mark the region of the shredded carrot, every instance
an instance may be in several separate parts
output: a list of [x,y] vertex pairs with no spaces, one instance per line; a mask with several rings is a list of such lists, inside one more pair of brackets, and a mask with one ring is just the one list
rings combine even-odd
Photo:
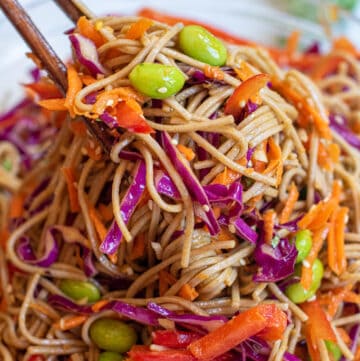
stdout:
[[301,32],[294,30],[290,35],[287,40],[286,49],[289,58],[293,58],[296,54],[299,45],[300,33]]
[[83,85],[80,76],[79,76],[77,71],[74,66],[70,65],[69,65],[67,69],[68,87],[66,95],[65,103],[64,104],[66,108],[67,108],[72,118],[74,118],[76,114],[76,110],[74,106],[75,100],[75,98],[78,93],[82,88]]
[[100,203],[98,207],[98,209],[102,219],[106,222],[108,222],[112,220],[114,216],[113,215],[113,210],[112,203],[109,203],[109,205],[106,205],[102,203]]
[[105,299],[98,301],[91,306],[92,311],[97,312],[99,311],[105,306],[109,303],[109,300],[103,300]]
[[126,33],[125,36],[127,39],[131,39],[135,40],[140,39],[149,28],[153,25],[153,21],[147,18],[141,18],[136,22],[132,24]]
[[191,284],[185,283],[181,288],[178,293],[179,296],[189,301],[192,301],[196,299],[199,295],[195,288],[190,285]]
[[96,29],[95,25],[84,16],[80,17],[77,23],[77,28],[81,35],[82,35],[93,41],[96,46],[98,47],[102,45],[106,42],[104,38],[100,32]]
[[224,72],[218,67],[217,66],[205,65],[204,70],[204,72],[205,76],[211,79],[218,80],[220,81],[224,79]]
[[86,74],[79,75],[80,78],[83,84],[87,86],[92,84],[96,82],[97,80],[93,77],[87,74]]
[[290,190],[284,207],[279,218],[279,222],[282,224],[287,222],[290,218],[292,212],[297,201],[299,197],[299,193],[297,188],[294,182],[292,182],[290,186]]
[[303,115],[304,119],[311,119],[320,136],[325,139],[331,139],[331,134],[328,122],[327,120],[323,118],[315,108],[309,104],[308,100],[301,95],[294,89],[285,81],[282,81],[273,77],[272,81],[272,85],[274,89],[280,93],[285,99],[293,104],[297,109],[300,114]]
[[309,290],[312,283],[312,268],[315,261],[323,245],[327,230],[328,230],[328,226],[326,225],[321,228],[316,230],[313,234],[312,241],[312,247],[309,254],[305,259],[303,263],[300,282],[302,286],[303,286],[305,290]]
[[240,174],[226,167],[225,167],[224,171],[220,173],[215,177],[211,183],[214,184],[218,184],[229,185],[240,178]]
[[101,243],[104,240],[107,234],[107,230],[105,226],[101,221],[101,219],[97,211],[94,207],[94,206],[89,203],[91,202],[87,202],[87,206],[90,218],[93,223],[99,239]]
[[34,53],[30,52],[26,52],[25,54],[28,59],[32,60],[32,61],[36,66],[37,68],[42,69],[43,69],[43,65],[42,62]]
[[345,226],[348,215],[348,207],[339,207],[335,214],[335,227],[334,234],[335,232],[336,260],[336,267],[332,270],[338,275],[342,274],[346,268],[346,260],[344,246],[344,242]]
[[27,90],[32,97],[37,96],[40,100],[49,99],[61,98],[62,94],[57,86],[52,82],[46,78],[43,78],[37,82],[25,84],[23,85],[26,90]]
[[[270,160],[269,167],[272,163],[274,168],[276,168],[276,185],[279,185],[281,182],[283,171],[283,166],[281,149],[279,145],[277,144],[273,138],[269,138],[268,143],[268,149],[269,147],[268,153],[268,157]],[[269,173],[269,169],[265,169],[268,171]]]
[[234,69],[234,70],[237,75],[241,81],[244,81],[250,78],[255,75],[254,71],[251,69],[249,65],[245,61],[241,61],[237,68],[236,66]]
[[55,111],[66,111],[67,109],[67,107],[65,105],[65,99],[63,98],[56,98],[54,99],[47,99],[38,101],[37,104],[44,108],[48,110]]
[[341,327],[337,327],[336,329],[339,335],[345,344],[348,346],[351,344],[351,337],[350,339],[349,335],[345,329]]
[[182,144],[178,144],[177,147],[177,148],[185,157],[188,161],[192,161],[195,157],[195,153],[194,152],[191,148],[187,147]]
[[85,137],[87,133],[87,129],[86,126],[83,121],[75,120],[74,120],[70,122],[70,128],[74,134],[80,136]]
[[114,264],[116,264],[118,260],[118,254],[116,251],[112,254],[109,254],[108,257],[110,261]]
[[338,50],[347,52],[356,57],[360,56],[359,55],[359,53],[356,48],[356,47],[348,38],[344,36],[340,36],[340,37],[334,39],[333,44],[333,50]]
[[332,73],[336,71],[339,65],[343,60],[342,57],[335,55],[330,54],[330,55],[321,58],[313,67],[310,74],[311,74],[312,79],[316,81],[320,80],[326,76],[327,75]]
[[21,217],[24,211],[24,207],[25,195],[22,193],[16,193],[12,198],[10,202],[9,217],[12,219]]
[[265,211],[263,215],[264,229],[264,240],[266,243],[270,243],[273,238],[274,229],[275,223],[275,218],[276,214],[274,210],[272,209],[268,209],[270,210]]
[[96,161],[102,159],[102,152],[100,146],[91,142],[88,142],[84,147],[86,150],[88,157]]
[[69,198],[71,212],[75,213],[80,211],[80,207],[78,199],[78,193],[76,184],[76,179],[75,172],[74,168],[70,167],[62,167],[61,170],[64,176],[67,186]]
[[145,252],[146,242],[145,234],[143,233],[141,233],[135,238],[132,250],[130,256],[130,260],[135,260],[143,256]]
[[81,315],[75,315],[77,316],[65,317],[61,318],[59,321],[54,324],[54,328],[64,331],[72,329],[77,327],[81,325],[87,320],[89,316]]
[[252,160],[253,163],[253,167],[256,172],[263,173],[265,171],[266,167],[266,163],[262,161],[255,159]]

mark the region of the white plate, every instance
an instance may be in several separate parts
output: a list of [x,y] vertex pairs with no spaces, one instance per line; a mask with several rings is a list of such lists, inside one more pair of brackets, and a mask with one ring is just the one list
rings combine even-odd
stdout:
[[[86,0],[86,5],[96,14],[102,15],[107,14],[134,14],[139,9],[145,6],[155,8],[173,14],[200,20],[210,23],[235,34],[266,44],[272,44],[280,37],[285,36],[294,29],[301,29],[307,38],[318,39],[323,37],[323,29],[318,25],[288,16],[272,7],[270,0],[256,0],[251,3],[247,0],[113,0]],[[2,52],[0,59],[0,104],[10,104],[21,95],[19,83],[28,80],[28,71],[32,66],[31,61],[23,55],[28,50],[25,44],[5,18],[0,12],[0,48]],[[64,31],[74,26],[56,6],[53,1],[45,0],[23,0],[21,2],[29,12],[35,22],[59,55],[65,60],[69,55],[69,43]]]

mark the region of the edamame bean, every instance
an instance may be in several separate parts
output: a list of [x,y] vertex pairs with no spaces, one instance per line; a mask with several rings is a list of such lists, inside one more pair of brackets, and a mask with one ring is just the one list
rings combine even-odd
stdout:
[[121,321],[116,319],[106,318],[100,318],[95,321],[90,327],[90,336],[92,340],[98,347],[107,351],[122,353],[126,352],[135,344],[137,339],[137,335],[135,331],[132,327],[125,323]]
[[59,287],[62,291],[64,293],[69,297],[75,300],[79,300],[87,298],[87,301],[91,303],[99,300],[101,296],[99,291],[97,287],[91,283],[82,281],[65,279],[60,281]]
[[301,230],[296,233],[295,244],[298,254],[296,259],[296,263],[299,263],[303,261],[308,255],[311,249],[312,245],[312,236],[310,231],[308,230]]
[[[289,285],[285,290],[285,294],[289,297],[292,302],[296,303],[300,303],[304,302],[313,296],[314,296],[317,290],[320,286],[324,271],[322,263],[319,259],[316,259],[313,265],[312,270],[312,282],[308,291],[304,289],[300,282]],[[301,266],[300,264],[297,266]]]
[[227,55],[227,49],[221,41],[203,27],[196,25],[188,25],[183,28],[179,34],[179,48],[187,55],[193,58],[213,66],[221,66],[226,63]]
[[129,76],[130,81],[134,88],[140,92],[154,99],[165,99],[175,94],[181,90],[185,82],[185,76],[177,67],[173,66],[154,63],[141,63],[134,67]]
[[325,340],[325,344],[327,349],[332,355],[333,357],[331,358],[335,361],[339,361],[342,356],[342,353],[338,345],[335,343],[331,341],[327,340]]
[[124,360],[124,356],[116,352],[106,351],[100,354],[98,361],[122,361]]

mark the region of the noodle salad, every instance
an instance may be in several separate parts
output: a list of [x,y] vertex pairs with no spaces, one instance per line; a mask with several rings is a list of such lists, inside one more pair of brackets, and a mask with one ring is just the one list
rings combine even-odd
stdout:
[[[345,38],[335,39],[331,53],[322,54],[316,44],[303,53],[298,50],[299,33],[291,34],[286,49],[265,48],[208,26],[144,9],[135,17],[81,18],[69,35],[74,57],[68,65],[68,90],[64,99],[49,78],[38,76],[25,86],[30,96],[0,119],[0,157],[6,177],[0,176],[1,193],[0,303],[0,356],[3,360],[132,361],[238,361],[360,360],[359,264],[360,246],[360,134],[359,101],[360,78],[359,51]],[[85,116],[104,125],[113,144],[110,154],[105,154],[78,117]],[[15,151],[3,161],[2,146]],[[29,137],[30,119],[35,130]],[[27,141],[14,141],[21,134]]]

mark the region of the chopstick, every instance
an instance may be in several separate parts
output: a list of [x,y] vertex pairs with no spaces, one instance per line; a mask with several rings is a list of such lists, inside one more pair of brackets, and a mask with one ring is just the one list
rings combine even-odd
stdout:
[[[18,2],[17,0],[0,0],[0,6],[5,14],[34,53],[41,61],[45,69],[53,80],[59,87],[65,96],[67,85],[67,73],[65,64],[61,60],[35,25],[24,9]],[[81,117],[90,132],[98,141],[107,154],[109,154],[112,146],[109,134],[107,133],[104,125],[98,122],[94,122],[84,117]]]
[[54,0],[55,2],[61,9],[64,13],[66,15],[75,23],[76,23],[81,16],[85,16],[89,18],[92,18],[93,16],[87,7],[83,4],[78,1],[74,0]]

